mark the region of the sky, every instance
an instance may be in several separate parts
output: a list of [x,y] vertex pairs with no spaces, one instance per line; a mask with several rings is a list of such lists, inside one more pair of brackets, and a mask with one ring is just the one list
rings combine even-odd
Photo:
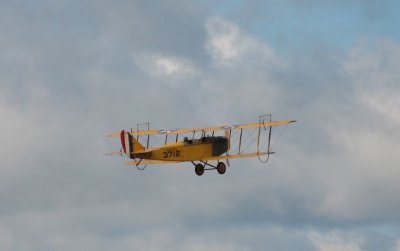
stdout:
[[[398,28],[400,5],[398,1],[319,1],[315,0],[251,1],[228,0],[224,1],[79,1],[18,0],[0,2],[0,153],[0,250],[15,250],[275,250],[350,251],[368,250],[400,251],[400,170],[399,166],[400,114],[400,33]],[[120,149],[119,141],[105,137],[108,133],[130,128],[148,120],[153,128],[185,128],[256,122],[259,115],[272,113],[274,119],[294,119],[298,122],[288,126],[273,146],[275,153],[265,165],[254,159],[233,160],[226,173],[207,172],[201,177],[196,176],[190,163],[147,167],[143,172],[125,164],[127,159],[103,155]]]

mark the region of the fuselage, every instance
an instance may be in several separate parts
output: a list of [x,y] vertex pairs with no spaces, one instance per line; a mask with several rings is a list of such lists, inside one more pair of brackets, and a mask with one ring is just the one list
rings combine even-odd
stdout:
[[165,145],[161,147],[157,148],[149,149],[143,152],[134,152],[133,155],[134,158],[147,159],[167,161],[191,161],[200,160],[207,157],[215,156],[219,156],[227,152],[229,144],[227,138],[222,136],[217,136],[213,137],[203,137],[199,139],[187,140],[182,141]]

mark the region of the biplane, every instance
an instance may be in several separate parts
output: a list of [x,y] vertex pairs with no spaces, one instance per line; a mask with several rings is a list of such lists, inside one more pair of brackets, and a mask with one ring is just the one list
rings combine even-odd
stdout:
[[[130,129],[110,134],[107,136],[120,138],[122,148],[120,151],[112,154],[116,154],[125,155],[131,159],[127,164],[136,165],[139,170],[143,170],[148,164],[164,164],[184,162],[190,162],[194,165],[195,173],[199,176],[203,175],[205,170],[216,170],[220,174],[224,174],[226,170],[224,159],[229,167],[231,159],[257,157],[264,162],[268,160],[270,155],[274,153],[271,149],[271,136],[273,127],[287,125],[297,121],[293,120],[288,120],[272,121],[271,115],[259,116],[259,121],[254,123],[235,125],[226,125],[213,127],[178,129],[164,129],[158,130],[150,129],[149,123],[138,124],[136,130]],[[158,146],[150,146],[150,137],[164,137],[163,143],[158,139]],[[246,137],[251,137],[252,139],[245,148]],[[147,128],[143,130],[139,129],[139,125],[147,125]],[[232,151],[232,146],[235,146],[235,152]],[[252,132],[246,134],[247,130],[252,130]],[[249,151],[249,144],[253,146]],[[209,163],[216,161],[216,165]],[[265,117],[270,117],[267,121]],[[260,158],[265,157],[264,161]]]

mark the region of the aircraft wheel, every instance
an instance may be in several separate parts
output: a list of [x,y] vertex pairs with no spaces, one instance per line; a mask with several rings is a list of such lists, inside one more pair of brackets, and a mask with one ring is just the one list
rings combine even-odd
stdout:
[[225,163],[221,162],[218,162],[217,166],[217,170],[219,174],[224,174],[226,171],[226,167]]
[[195,173],[199,176],[203,175],[204,173],[204,166],[201,164],[196,164],[195,167]]

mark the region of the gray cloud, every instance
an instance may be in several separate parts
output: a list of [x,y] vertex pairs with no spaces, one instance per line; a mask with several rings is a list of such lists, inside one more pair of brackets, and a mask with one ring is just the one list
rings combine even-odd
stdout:
[[[53,4],[45,1],[35,6],[19,3],[2,9],[1,37],[1,60],[0,115],[2,131],[0,181],[0,248],[7,250],[69,250],[79,248],[89,250],[149,249],[158,250],[294,250],[339,250],[345,246],[354,250],[374,250],[380,240],[385,240],[384,250],[393,250],[398,244],[399,218],[398,179],[400,175],[396,167],[398,148],[396,85],[399,48],[397,41],[378,41],[374,52],[362,44],[344,55],[329,51],[320,51],[313,56],[285,57],[255,35],[220,17],[209,15],[209,6],[195,4],[177,5],[173,2],[152,5],[138,2],[99,4],[93,2]],[[298,123],[287,128],[273,147],[278,152],[265,167],[253,160],[235,160],[225,176],[210,172],[198,179],[189,165],[154,166],[141,172],[124,165],[125,159],[102,156],[106,151],[119,149],[119,143],[103,137],[109,132],[133,126],[138,122],[151,121],[158,127],[206,126],[249,121],[266,112],[271,112],[279,118],[298,118]]]

